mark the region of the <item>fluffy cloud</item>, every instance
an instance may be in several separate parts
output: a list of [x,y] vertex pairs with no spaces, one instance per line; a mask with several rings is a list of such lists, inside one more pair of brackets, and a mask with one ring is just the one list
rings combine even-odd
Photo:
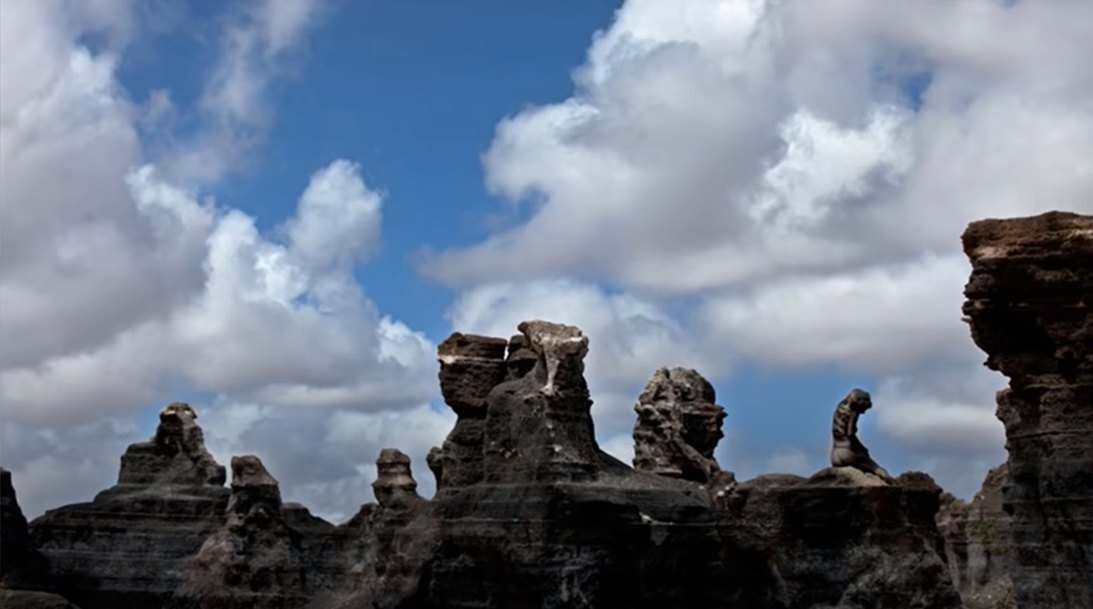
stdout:
[[[230,15],[220,34],[220,54],[208,76],[198,104],[201,128],[181,138],[169,138],[170,144],[156,152],[158,162],[172,179],[202,182],[215,182],[240,164],[264,138],[272,122],[273,112],[267,99],[269,86],[277,79],[291,74],[301,47],[328,9],[328,0],[261,0],[260,2],[242,3],[229,8]],[[150,100],[155,107],[164,105],[161,96]]]
[[[61,503],[86,499],[111,482],[124,445],[141,439],[136,414],[178,397],[194,401],[223,463],[229,451],[271,454],[282,445],[293,447],[287,458],[269,457],[290,498],[305,500],[310,490],[324,496],[319,513],[341,517],[370,497],[371,464],[382,443],[402,444],[422,460],[425,446],[440,442],[451,415],[426,406],[436,395],[434,347],[422,334],[378,311],[357,282],[353,270],[377,250],[384,196],[364,183],[358,165],[339,159],[316,171],[300,196],[295,214],[266,234],[258,230],[255,218],[205,197],[172,166],[167,173],[147,164],[137,126],[154,109],[134,107],[114,75],[135,17],[126,5],[80,4],[57,1],[3,3],[0,96],[0,194],[5,202],[0,280],[0,405],[3,409],[3,463],[15,472],[21,500],[30,515]],[[245,53],[262,55],[257,68],[248,63],[245,73],[264,82],[282,56],[299,45],[320,4],[269,1],[229,20],[226,38],[254,36],[257,44]],[[264,100],[260,87],[238,105],[216,110],[250,115]],[[90,34],[105,34],[111,42],[97,52],[78,41]],[[323,476],[291,464],[312,454]],[[235,74],[208,82],[209,91],[235,86]],[[203,125],[209,134],[223,128],[222,116]],[[168,94],[161,94],[157,112],[172,112]],[[241,50],[228,44],[222,63]],[[365,439],[356,445],[347,430]],[[223,420],[224,430],[208,429]]]
[[[574,95],[558,103],[528,108],[501,121],[484,160],[487,188],[517,208],[527,208],[522,221],[475,244],[427,257],[425,273],[474,292],[499,282],[567,276],[660,298],[675,315],[697,301],[694,319],[678,326],[688,333],[685,344],[717,340],[730,358],[793,370],[835,366],[872,378],[885,413],[880,430],[916,463],[982,465],[1001,456],[999,426],[992,416],[994,390],[1005,381],[979,368],[980,357],[959,320],[961,293],[968,270],[959,249],[959,234],[967,222],[984,217],[1032,214],[1055,208],[1093,212],[1093,75],[1083,58],[1093,54],[1093,7],[1084,2],[927,1],[923,2],[708,0],[681,1],[627,0],[609,27],[594,37],[585,64],[574,72]],[[976,391],[954,392],[960,383]]]
[[595,38],[584,66],[577,71],[575,94],[564,102],[530,109],[502,122],[485,160],[488,187],[519,205],[536,204],[529,220],[478,245],[441,253],[428,263],[431,274],[456,284],[538,275],[573,274],[608,279],[628,286],[685,292],[751,281],[790,270],[825,270],[914,256],[923,249],[953,250],[962,225],[982,216],[1032,213],[1059,206],[1090,209],[1093,169],[1085,161],[1093,152],[1093,113],[1084,102],[1093,87],[1088,68],[1075,58],[1088,54],[1093,20],[1089,7],[1076,2],[1005,4],[985,1],[906,3],[844,0],[820,8],[811,2],[691,1],[667,7],[651,0],[631,0],[620,9],[612,26]]

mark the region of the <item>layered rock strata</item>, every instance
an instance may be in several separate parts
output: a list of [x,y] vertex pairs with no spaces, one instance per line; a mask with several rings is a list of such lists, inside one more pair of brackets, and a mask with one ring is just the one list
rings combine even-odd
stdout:
[[440,496],[440,545],[427,565],[428,583],[421,607],[637,607],[714,606],[718,588],[716,571],[718,544],[710,503],[697,485],[637,472],[598,450],[589,413],[591,402],[583,375],[583,360],[588,348],[587,339],[577,328],[534,320],[520,325],[521,336],[509,340],[506,359],[491,359],[489,379],[503,378],[489,388],[449,378],[451,361],[442,357],[441,385],[473,387],[485,406],[481,446],[482,479],[454,489],[449,479],[449,459],[444,462],[445,493]]
[[1093,296],[1093,217],[1052,211],[1037,217],[973,222],[962,237],[973,270],[965,291],[964,311],[976,343],[989,355],[985,365],[1009,377],[1009,387],[997,394],[998,416],[1005,425],[1009,460],[1003,506],[1013,516],[1010,525],[1014,552],[1012,577],[1019,608],[1026,609],[1065,607],[1093,607]]
[[163,607],[181,583],[186,560],[197,552],[206,538],[219,527],[231,492],[223,486],[226,471],[206,452],[201,431],[194,421],[196,417],[188,405],[175,403],[163,409],[155,435],[150,441],[132,444],[122,456],[118,484],[98,494],[91,502],[71,505],[52,510],[29,524],[33,542],[49,562],[50,583],[65,597],[86,609],[125,607]]

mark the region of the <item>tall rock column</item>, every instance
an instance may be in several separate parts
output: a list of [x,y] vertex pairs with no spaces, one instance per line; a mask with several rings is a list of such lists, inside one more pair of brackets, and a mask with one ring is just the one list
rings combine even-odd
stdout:
[[964,249],[974,267],[965,291],[967,299],[964,308],[975,342],[989,355],[985,365],[1010,377],[1009,388],[999,392],[997,414],[1006,427],[1009,471],[1003,506],[1012,516],[1011,533],[1015,551],[1012,576],[1019,607],[1026,609],[1093,606],[1093,217],[1053,212],[1034,217],[973,222],[963,234]]

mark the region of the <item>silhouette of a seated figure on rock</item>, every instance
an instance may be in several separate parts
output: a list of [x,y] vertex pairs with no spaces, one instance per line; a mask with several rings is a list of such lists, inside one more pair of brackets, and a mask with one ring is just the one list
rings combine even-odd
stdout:
[[892,483],[893,479],[886,470],[877,464],[870,456],[868,450],[857,437],[857,422],[860,415],[872,407],[870,394],[863,390],[855,388],[838,404],[833,417],[832,429],[833,443],[831,453],[831,464],[836,467],[852,467],[866,473],[873,474],[888,482]]

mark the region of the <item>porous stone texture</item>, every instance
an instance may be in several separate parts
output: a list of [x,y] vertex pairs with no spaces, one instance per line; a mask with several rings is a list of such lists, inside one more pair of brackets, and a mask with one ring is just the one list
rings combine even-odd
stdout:
[[440,367],[439,376],[441,391],[446,403],[457,415],[457,422],[443,444],[437,469],[444,472],[444,478],[437,491],[454,490],[479,481],[482,476],[482,442],[486,413],[486,396],[491,389],[504,380],[507,370],[505,361],[506,341],[502,339],[455,333],[438,346]]
[[202,609],[231,609],[253,607],[263,609],[281,609],[301,606],[310,598],[306,585],[301,534],[287,525],[278,484],[256,456],[233,456],[231,463],[232,476],[231,495],[223,524],[205,540],[197,554],[189,561],[183,583],[176,592],[170,607]]
[[1012,571],[1013,548],[1010,533],[1010,516],[1003,511],[1003,491],[1008,475],[1008,466],[1004,464],[988,472],[981,489],[969,504],[946,493],[942,498],[942,507],[938,516],[938,527],[944,539],[949,570],[967,609],[1012,609],[1017,607],[1010,575]]
[[439,547],[425,565],[427,585],[411,607],[716,607],[720,586],[716,575],[719,547],[711,504],[698,485],[635,471],[600,451],[594,438],[588,389],[583,376],[583,360],[588,348],[587,338],[576,328],[543,321],[521,323],[521,335],[510,340],[504,378],[487,391],[481,444],[483,476],[474,483],[455,488],[449,482],[448,460],[444,466],[445,493],[440,497]]
[[181,582],[186,560],[198,551],[207,536],[219,527],[231,492],[223,486],[224,470],[205,450],[202,433],[189,406],[175,403],[161,410],[159,426],[152,440],[131,445],[122,458],[118,484],[98,494],[92,502],[75,504],[49,511],[29,524],[33,543],[49,562],[50,586],[83,609],[127,607],[163,607]]
[[876,476],[848,467],[826,469],[807,479],[788,475],[768,475],[738,484],[727,496],[720,529],[724,550],[724,576],[730,592],[723,606],[754,609],[793,608],[833,608],[846,609],[889,608],[960,609],[961,601],[938,550],[941,541],[934,521],[941,491],[925,473],[905,473],[889,484]]
[[654,372],[644,388],[634,408],[638,418],[633,429],[634,447],[633,465],[637,470],[704,483],[709,482],[720,469],[713,455],[718,443],[723,436],[722,423],[726,415],[725,410],[715,403],[716,397],[712,385],[696,370],[681,368],[660,368]]
[[1093,307],[1093,217],[1052,211],[1036,217],[973,222],[963,234],[963,247],[973,266],[965,292],[964,311],[976,343],[989,355],[985,365],[1009,377],[1009,387],[997,394],[998,416],[1005,426],[1009,459],[1003,506],[1012,516],[1010,527],[1014,551],[1012,576],[1018,606],[1024,609],[1067,607],[1093,607]]

